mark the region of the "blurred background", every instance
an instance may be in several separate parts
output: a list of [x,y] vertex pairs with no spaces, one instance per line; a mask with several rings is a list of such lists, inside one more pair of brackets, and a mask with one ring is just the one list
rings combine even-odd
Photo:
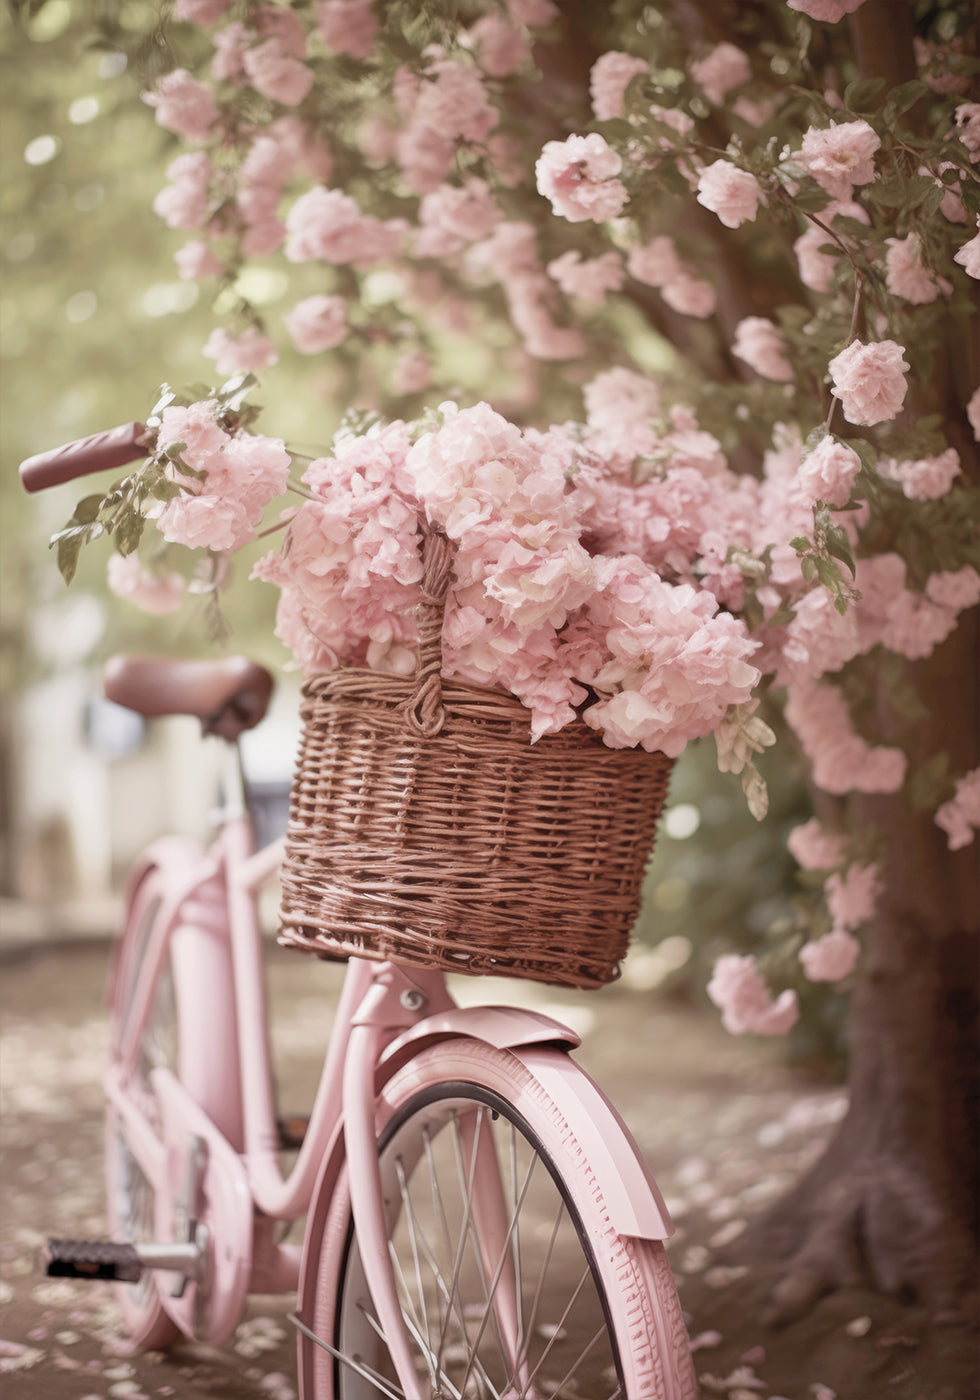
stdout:
[[[163,381],[181,388],[208,377],[201,349],[214,324],[215,306],[198,283],[179,279],[172,255],[182,240],[150,208],[176,148],[138,96],[149,71],[171,63],[151,25],[156,7],[141,0],[106,7],[89,0],[10,0],[0,19],[3,104],[2,269],[2,549],[0,740],[0,895],[4,944],[110,930],[127,864],[146,841],[164,830],[206,831],[213,773],[193,720],[143,721],[100,697],[100,666],[116,650],[138,650],[195,656],[215,653],[203,599],[172,617],[150,618],[108,593],[104,581],[109,545],[101,540],[85,551],[70,591],[61,579],[46,541],[69,518],[80,493],[72,483],[31,499],[18,488],[17,464],[27,455],[147,414]],[[679,762],[625,977],[639,991],[703,1002],[705,977],[717,955],[776,942],[803,920],[806,898],[785,848],[786,832],[810,813],[789,745],[778,747],[765,768],[772,799],[770,818],[758,825],[747,813],[738,780],[717,775],[711,744],[693,746]],[[229,593],[225,649],[249,653],[274,669],[280,689],[270,719],[248,739],[246,758],[266,836],[282,825],[295,742],[298,680],[272,631],[275,591],[259,583]],[[268,428],[302,451],[323,451],[347,405],[343,381],[322,368],[286,360],[263,376],[261,402],[275,407]],[[796,1061],[836,1058],[846,999],[810,984],[800,991],[814,1003],[784,1048]],[[249,298],[272,312],[287,289],[280,273],[252,269]]]

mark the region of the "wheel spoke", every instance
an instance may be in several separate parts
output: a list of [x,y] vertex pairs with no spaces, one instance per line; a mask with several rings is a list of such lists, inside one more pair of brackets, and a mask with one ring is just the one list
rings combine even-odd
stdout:
[[300,1319],[297,1314],[289,1313],[286,1318],[307,1338],[349,1369],[375,1387],[379,1395],[388,1400],[405,1400],[404,1391],[391,1389],[391,1383],[363,1363],[343,1353],[319,1336]]

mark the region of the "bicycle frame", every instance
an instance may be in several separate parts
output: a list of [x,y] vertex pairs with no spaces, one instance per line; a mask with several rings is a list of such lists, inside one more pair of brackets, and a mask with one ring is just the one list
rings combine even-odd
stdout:
[[[292,1292],[300,1287],[301,1248],[274,1240],[276,1224],[304,1216],[340,1156],[347,1160],[353,1213],[369,1286],[407,1397],[421,1396],[391,1272],[375,1142],[374,1103],[379,1062],[396,1041],[411,1050],[421,1026],[433,1035],[474,1034],[498,1044],[578,1044],[578,1037],[547,1016],[505,1008],[457,1008],[440,973],[351,959],[308,1126],[291,1172],[283,1176],[276,1119],[262,945],[255,897],[281,864],[282,841],[255,852],[252,823],[237,796],[224,809],[221,828],[211,848],[190,862],[186,842],[165,839],[150,849],[133,878],[132,897],[149,870],[156,870],[163,894],[136,977],[131,1012],[105,1083],[107,1097],[125,1124],[134,1157],[157,1194],[157,1235],[169,1240],[184,1221],[202,1222],[211,1234],[211,1273],[173,1297],[160,1290],[165,1309],[185,1333],[217,1345],[232,1334],[248,1292]],[[197,950],[227,945],[234,985],[209,985],[202,976],[183,977],[184,1014],[233,1029],[214,1048],[222,1072],[222,1121],[232,1140],[203,1112],[181,1080],[165,1067],[151,1071],[150,1079],[162,1121],[162,1132],[131,1089],[157,982],[169,954],[188,936]],[[494,1159],[480,1151],[476,1164],[485,1201],[501,1198]],[[484,1226],[488,1240],[503,1237],[505,1222],[489,1207]],[[504,1316],[514,1306],[506,1278],[498,1302]]]

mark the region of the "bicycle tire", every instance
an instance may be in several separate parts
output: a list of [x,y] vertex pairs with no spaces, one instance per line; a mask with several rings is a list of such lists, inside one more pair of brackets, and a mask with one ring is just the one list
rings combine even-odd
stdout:
[[[475,1040],[458,1039],[425,1049],[392,1077],[381,1095],[377,1121],[379,1152],[388,1205],[389,1245],[401,1262],[399,1292],[415,1336],[418,1372],[434,1394],[453,1396],[594,1400],[694,1400],[697,1390],[683,1317],[662,1242],[619,1236],[605,1207],[609,1192],[554,1103],[518,1057]],[[303,1329],[298,1339],[301,1400],[364,1400],[403,1395],[369,1314],[345,1176],[341,1173],[321,1231],[308,1241],[299,1303]],[[516,1263],[522,1297],[517,1347],[501,1346],[494,1306],[487,1306],[502,1266],[480,1262],[465,1197],[472,1163],[458,1150],[464,1123],[471,1139],[485,1130],[494,1132],[510,1214],[528,1217],[504,1237],[505,1251]],[[443,1145],[460,1188],[458,1200],[441,1176],[442,1198],[412,1183],[415,1166],[428,1178],[444,1168]],[[442,1238],[441,1216],[461,1212],[463,1241]],[[552,1198],[547,1205],[531,1198],[530,1180]],[[551,1227],[565,1222],[569,1228],[556,1247]],[[364,1370],[382,1375],[389,1390],[365,1378]],[[514,1365],[514,1353],[527,1349],[523,1369]],[[570,1313],[563,1308],[578,1287]]]
[[[140,1041],[138,1069],[132,1092],[139,1093],[151,1121],[158,1116],[148,1078],[150,1070],[166,1065],[181,1079],[203,1109],[230,1134],[236,1130],[227,1117],[237,1098],[232,1080],[238,1070],[222,1062],[214,1047],[227,1043],[227,1031],[220,1022],[229,1014],[224,998],[215,997],[208,1017],[191,1015],[183,991],[194,981],[214,987],[231,985],[230,950],[225,940],[186,924],[174,937],[155,989],[152,1009]],[[125,1129],[112,1104],[107,1101],[105,1155],[108,1224],[113,1238],[137,1243],[158,1238],[154,1191],[128,1146]],[[150,866],[140,880],[130,902],[118,950],[110,1000],[110,1054],[115,1061],[129,1019],[138,971],[142,964],[168,880],[161,866]],[[128,1335],[143,1350],[165,1350],[182,1335],[161,1302],[162,1275],[147,1271],[137,1283],[115,1285],[116,1297]],[[198,856],[197,849],[182,849],[173,858],[185,862]]]

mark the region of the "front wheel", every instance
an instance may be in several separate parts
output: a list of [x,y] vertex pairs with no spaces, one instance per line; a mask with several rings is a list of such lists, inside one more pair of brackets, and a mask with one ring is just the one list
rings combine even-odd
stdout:
[[[694,1400],[696,1386],[680,1306],[661,1242],[622,1237],[613,1229],[606,1207],[607,1189],[553,1102],[518,1058],[477,1041],[455,1040],[423,1051],[392,1077],[379,1104],[378,1144],[392,1262],[406,1327],[412,1340],[421,1394],[482,1400]],[[369,1298],[345,1182],[342,1175],[323,1227],[308,1243],[300,1303],[300,1374],[302,1400],[398,1400],[402,1395]]]

